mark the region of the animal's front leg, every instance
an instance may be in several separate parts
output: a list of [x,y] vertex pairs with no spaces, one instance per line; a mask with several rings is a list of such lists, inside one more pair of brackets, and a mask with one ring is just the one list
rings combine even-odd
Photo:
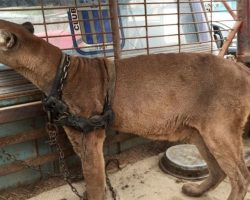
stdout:
[[83,144],[83,148],[81,153],[81,157],[84,177],[85,178],[87,195],[88,200],[104,200],[105,198],[105,166],[103,154],[103,145],[105,137],[105,131],[103,130],[97,130],[97,131],[90,133],[89,133],[84,137]]

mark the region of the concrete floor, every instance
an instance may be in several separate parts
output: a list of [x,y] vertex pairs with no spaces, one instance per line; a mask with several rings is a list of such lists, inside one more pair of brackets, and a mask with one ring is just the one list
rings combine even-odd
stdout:
[[[181,193],[181,188],[184,182],[186,182],[166,174],[161,171],[158,166],[158,162],[161,156],[159,155],[147,158],[130,165],[128,165],[123,169],[117,172],[110,175],[111,181],[119,196],[120,200],[193,200],[195,199],[186,196]],[[45,192],[28,200],[58,200],[62,199],[73,200],[78,200],[78,198],[73,194],[68,185],[64,185],[55,189]],[[230,186],[227,179],[214,190],[199,198],[195,198],[197,200],[226,200],[230,192]],[[82,193],[84,189],[82,186],[85,184],[83,182],[75,184],[77,188]],[[246,196],[245,200],[250,200],[250,190]],[[107,199],[111,199],[110,197]]]

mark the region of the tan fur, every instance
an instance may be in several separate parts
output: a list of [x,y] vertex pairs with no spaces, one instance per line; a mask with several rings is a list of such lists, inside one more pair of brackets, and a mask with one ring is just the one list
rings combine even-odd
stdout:
[[[113,129],[123,132],[132,132],[141,136],[149,138],[175,141],[185,139],[197,145],[198,149],[209,166],[210,175],[202,184],[184,184],[183,189],[184,193],[191,196],[198,196],[216,187],[228,175],[232,188],[228,200],[243,200],[250,180],[249,174],[243,158],[242,148],[242,128],[246,122],[250,109],[250,72],[245,66],[228,61],[209,54],[187,53],[179,54],[164,54],[136,57],[119,60],[115,62],[117,75],[115,93],[112,106],[115,113],[115,118]],[[18,45],[6,51],[1,50],[6,47],[4,42],[0,43],[0,62],[12,67],[25,76],[46,93],[49,93],[61,56],[61,51],[57,48],[34,36],[21,26],[8,22],[0,20],[0,37],[5,31],[16,35],[18,39]],[[96,114],[101,113],[107,88],[107,73],[104,58],[83,58],[71,56],[71,62],[68,79],[63,94],[63,98],[70,108],[72,113],[86,117]],[[101,129],[83,137],[81,133],[69,127],[65,127],[66,132],[76,152],[82,158],[83,172],[86,180],[88,200],[103,200],[105,196],[105,185],[104,162],[102,149],[105,138],[105,131]],[[1,37],[0,41],[5,41]]]

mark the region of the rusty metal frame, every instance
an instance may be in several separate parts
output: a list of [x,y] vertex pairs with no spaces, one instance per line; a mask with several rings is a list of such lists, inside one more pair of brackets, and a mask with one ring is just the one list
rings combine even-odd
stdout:
[[242,24],[243,23],[242,20],[238,19],[237,13],[236,15],[231,8],[226,1],[227,0],[222,0],[222,2],[235,21],[236,21],[232,29],[228,35],[228,36],[218,55],[223,57],[225,54],[231,43],[238,31],[239,31]]
[[110,6],[109,4],[110,10],[111,23],[112,31],[113,42],[114,50],[114,58],[116,59],[120,59],[121,57],[121,52],[120,39],[121,41],[119,30],[118,11],[118,7],[117,0],[110,0]]
[[[196,22],[180,23],[180,13],[183,15],[191,15],[199,13],[206,13],[206,11],[202,12],[181,12],[179,4],[186,4],[190,3],[194,4],[204,2],[202,3],[211,2],[209,3],[218,2],[222,2],[225,6],[228,11],[233,17],[236,22],[235,26],[232,29],[224,45],[220,51],[219,55],[223,56],[227,48],[230,44],[231,40],[235,35],[239,29],[241,23],[238,20],[235,14],[235,10],[232,10],[225,0],[200,0],[196,1],[182,0],[184,1],[177,0],[177,13],[169,13],[151,14],[147,13],[147,6],[151,5],[176,4],[176,2],[170,2],[162,1],[158,0],[153,2],[147,2],[146,0],[139,2],[124,2],[115,0],[111,0],[107,3],[102,3],[98,0],[98,9],[101,10],[101,6],[108,6],[110,10],[110,18],[108,18],[111,22],[112,28],[112,32],[104,32],[106,31],[88,33],[74,34],[75,37],[87,35],[92,35],[101,34],[104,36],[106,34],[112,33],[113,39],[113,43],[106,44],[105,45],[103,41],[102,44],[94,44],[90,46],[92,47],[87,46],[83,48],[88,48],[99,47],[103,49],[103,56],[109,57],[113,55],[106,54],[106,48],[113,45],[114,52],[113,56],[116,58],[120,58],[123,52],[128,52],[133,50],[128,49],[122,50],[119,44],[120,44],[121,39],[119,31],[121,28],[127,30],[133,28],[144,28],[146,33],[144,36],[137,37],[123,38],[124,40],[135,39],[145,39],[146,41],[145,53],[150,54],[150,49],[154,49],[158,47],[149,47],[149,39],[157,38],[161,38],[173,36],[178,36],[178,43],[176,46],[179,50],[177,51],[181,52],[181,46],[186,44],[181,44],[181,36],[184,35],[198,34],[205,33],[204,31],[197,32],[183,33],[180,32],[180,26],[187,25],[196,25],[208,22]],[[67,24],[71,21],[67,20],[59,21],[54,21],[50,22],[46,20],[46,11],[55,9],[62,10],[68,9],[72,7],[80,8],[86,8],[90,5],[78,5],[77,0],[74,0],[72,5],[66,6],[51,6],[45,5],[44,0],[40,0],[40,6],[35,7],[17,8],[0,8],[0,12],[32,11],[34,10],[41,11],[43,21],[34,25],[44,27],[44,36],[40,36],[49,42],[51,39],[67,37],[71,37],[71,34],[59,35],[50,35],[48,31],[48,25]],[[177,24],[163,24],[152,25],[148,24],[148,17],[167,16],[176,15],[178,16],[178,20]],[[144,6],[144,13],[142,14],[125,15],[117,13],[117,7],[124,5],[139,5]],[[178,34],[168,34],[153,36],[148,34],[148,29],[155,27],[165,27],[173,25],[178,25]],[[127,26],[119,27],[118,18],[125,18],[128,17],[135,17],[133,18],[141,17],[145,17],[145,26],[132,26],[134,27]],[[75,47],[68,47],[61,50],[75,50]],[[213,40],[211,40],[211,52],[215,51],[213,48]],[[103,23],[102,15],[100,18],[100,22]],[[85,20],[78,19],[79,23]],[[212,34],[212,30],[209,30],[210,34]],[[195,46],[196,42],[188,44],[194,44]],[[158,49],[165,48],[161,46]],[[210,23],[212,23],[212,19],[210,19]],[[221,12],[219,11],[213,11],[216,12]],[[142,48],[137,50],[144,49]]]
[[238,0],[238,10],[239,8],[238,14],[239,20],[240,18],[243,22],[240,30],[238,36],[238,51],[239,57],[242,61],[247,62],[249,63],[250,61],[250,4],[249,0]]

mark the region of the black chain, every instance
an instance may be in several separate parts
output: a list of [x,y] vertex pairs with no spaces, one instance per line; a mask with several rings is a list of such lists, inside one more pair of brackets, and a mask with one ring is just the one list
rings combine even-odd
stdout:
[[17,159],[15,155],[8,152],[3,149],[1,149],[2,152],[0,153],[5,156],[7,160],[11,160],[18,163],[27,168],[30,169],[41,172],[48,175],[52,177],[62,177],[63,174],[63,177],[66,182],[67,182],[74,194],[75,192],[76,196],[78,196],[80,200],[84,199],[79,193],[72,183],[72,179],[78,179],[78,180],[83,177],[81,176],[72,176],[70,173],[66,164],[65,157],[63,150],[60,145],[60,144],[57,139],[58,133],[58,127],[55,125],[49,122],[48,121],[46,128],[47,131],[49,135],[50,140],[49,141],[49,145],[51,146],[55,146],[59,154],[59,160],[60,170],[64,173],[62,174],[61,173],[59,174],[53,173],[53,174],[48,171],[42,170],[40,168],[29,164],[25,161]]
[[62,95],[62,93],[65,81],[67,78],[68,74],[68,70],[71,63],[70,60],[70,56],[68,55],[66,55],[66,63],[63,67],[62,70],[62,74],[59,84],[59,88],[58,86],[57,91],[60,98]]
[[43,170],[42,171],[39,167],[35,166],[29,164],[25,161],[17,159],[15,155],[10,153],[3,149],[1,149],[1,154],[5,156],[7,160],[10,160],[14,162],[18,163],[23,166],[29,169],[41,172],[44,174],[46,174],[52,177],[61,177],[61,174],[52,173],[48,171]]
[[107,172],[106,175],[106,182],[109,189],[111,193],[113,200],[116,200],[116,193],[111,183],[110,178],[109,179]]
[[[59,165],[63,172],[64,180],[68,183],[71,188],[72,191],[81,199],[86,199],[85,197],[81,196],[77,190],[73,185],[69,177],[71,175],[70,174],[65,161],[65,157],[62,149],[57,139],[58,130],[58,126],[54,122],[54,117],[53,112],[50,107],[44,107],[44,108],[47,113],[48,120],[46,128],[50,138],[50,145],[56,146],[57,151],[58,149],[59,155]],[[68,74],[68,70],[71,63],[70,60],[70,56],[68,55],[64,55],[66,56],[63,65],[61,69],[60,76],[61,76],[59,80],[55,85],[56,93],[57,98],[61,99],[62,97],[62,93],[64,86],[65,81],[67,78]],[[116,194],[113,187],[112,186],[109,178],[108,177],[107,172],[106,174],[106,179],[110,192],[111,190],[113,200],[116,200]],[[62,115],[68,115],[67,111]],[[53,91],[50,95],[55,95]],[[44,105],[46,104],[45,102]]]
[[[46,130],[48,133],[50,139],[49,143],[51,146],[55,146],[59,154],[59,162],[60,170],[62,171],[64,180],[67,182],[71,189],[74,194],[80,198],[78,199],[83,199],[83,198],[79,193],[75,187],[73,185],[70,177],[70,173],[67,166],[64,153],[59,142],[57,138],[58,134],[58,126],[54,123],[53,114],[50,108],[44,106],[44,110],[46,111],[47,115],[47,119]],[[65,59],[62,68],[61,76],[58,84],[56,90],[58,97],[61,98],[64,85],[65,81],[67,78],[68,74],[68,70],[71,63],[70,61],[70,57],[69,55],[65,55]]]
[[[61,173],[57,173],[53,172],[53,173],[47,170],[42,170],[39,166],[35,166],[27,163],[26,161],[17,159],[15,155],[8,152],[4,149],[1,149],[1,153],[4,157],[5,155],[5,159],[8,160],[12,161],[21,165],[27,168],[28,169],[30,169],[41,173],[47,175],[51,177],[62,177],[62,175]],[[72,175],[71,174],[70,179],[75,180],[79,180],[83,179],[83,176],[81,175]]]
[[[111,193],[113,200],[114,200],[118,199],[116,198],[117,196],[113,186],[112,186],[110,178],[109,179],[107,171],[106,172],[106,182],[109,189]],[[110,159],[106,162],[105,166],[106,171],[107,169],[108,167],[111,163],[114,163],[119,170],[121,169],[119,160],[117,159]]]
[[52,119],[50,118],[51,114],[50,115],[48,110],[47,112],[48,120],[46,127],[46,131],[48,132],[50,140],[49,143],[51,146],[55,146],[59,154],[59,162],[60,170],[62,171],[64,180],[67,182],[71,189],[74,194],[80,198],[78,199],[83,199],[83,195],[82,197],[74,186],[73,187],[72,181],[70,177],[70,173],[67,166],[64,153],[59,142],[57,138],[58,134],[58,129],[57,125],[53,123]]

